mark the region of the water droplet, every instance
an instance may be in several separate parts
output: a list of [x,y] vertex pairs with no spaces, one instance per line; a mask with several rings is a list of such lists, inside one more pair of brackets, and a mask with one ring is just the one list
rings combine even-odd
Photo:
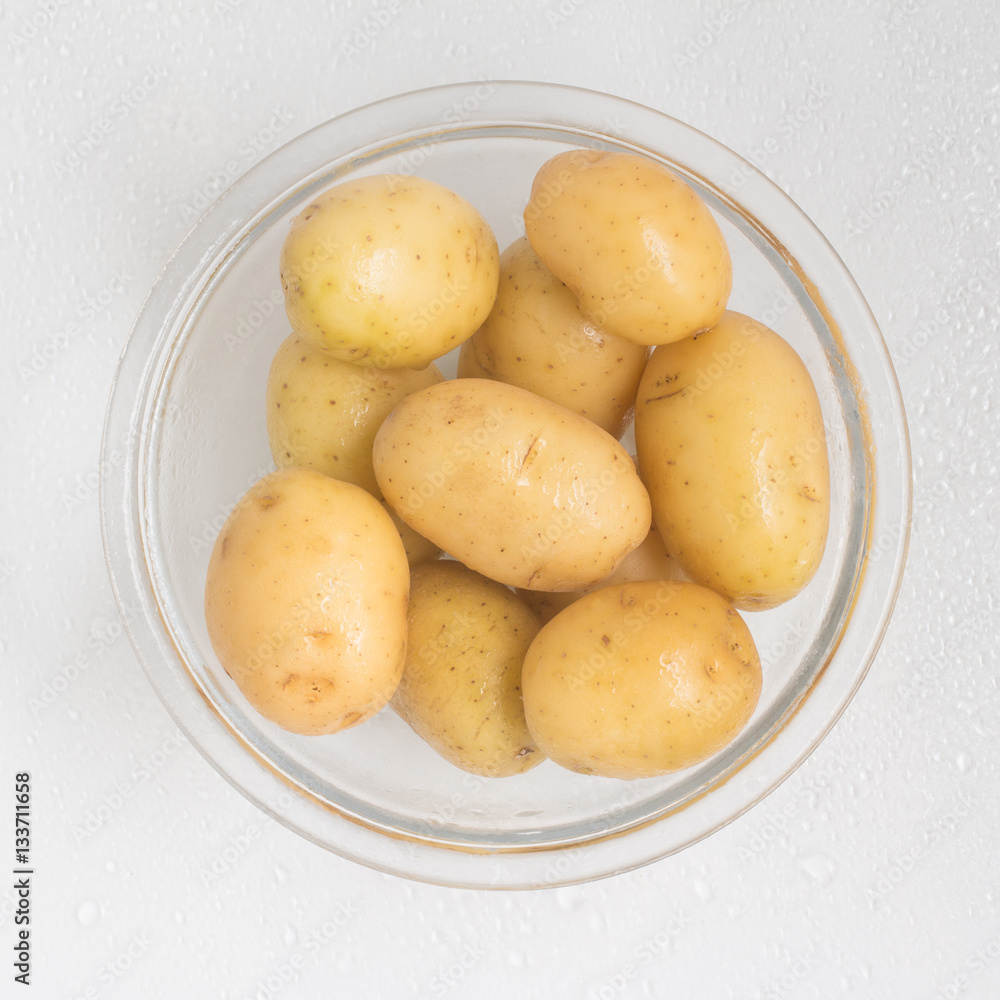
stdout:
[[822,854],[818,854],[799,860],[799,867],[821,885],[827,885],[832,881],[835,871],[835,865],[832,859]]
[[85,927],[90,927],[95,925],[100,917],[100,908],[98,903],[92,900],[87,900],[80,905],[77,912],[77,918],[81,925]]
[[713,893],[711,887],[706,881],[700,879],[694,880],[694,888],[697,894],[702,900],[707,901],[713,899]]
[[508,964],[514,969],[523,969],[527,961],[522,953],[515,951],[508,952],[507,960]]
[[112,860],[108,860],[105,866],[106,870],[110,873],[114,873],[117,869],[116,863]]
[[179,910],[174,912],[174,918],[175,922],[179,925],[183,925],[186,921],[185,914]]
[[295,944],[297,938],[295,930],[290,926],[285,929],[283,937],[286,945],[291,946]]
[[577,909],[583,903],[584,895],[578,886],[569,886],[556,889],[556,895],[557,905],[562,909],[568,911]]
[[288,880],[288,872],[284,868],[280,866],[276,866],[275,870],[275,874],[277,881],[283,883]]
[[973,768],[974,762],[972,756],[968,752],[964,751],[958,755],[956,762],[959,770],[963,772],[968,772]]

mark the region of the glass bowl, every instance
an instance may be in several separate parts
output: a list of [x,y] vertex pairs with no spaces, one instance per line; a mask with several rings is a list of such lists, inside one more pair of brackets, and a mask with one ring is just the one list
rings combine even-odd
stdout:
[[[617,97],[549,84],[478,81],[404,94],[349,112],[296,138],[254,167],[211,206],[167,262],[141,309],[120,360],[109,404],[103,443],[101,513],[108,567],[124,624],[149,680],[176,722],[214,767],[248,798],[288,827],[333,852],[380,870],[440,884],[471,887],[536,887],[586,881],[631,869],[685,848],[740,815],[784,780],[824,738],[859,686],[884,634],[900,583],[910,521],[910,461],[903,405],[886,347],[865,300],[836,253],[795,204],[748,162],[684,123]],[[262,399],[270,359],[287,332],[276,261],[290,221],[317,192],[344,179],[384,172],[419,174],[452,188],[473,203],[492,225],[502,249],[523,232],[521,216],[535,171],[553,154],[578,147],[636,151],[664,163],[687,179],[715,212],[732,250],[734,278],[731,306],[772,326],[797,349],[811,372],[822,402],[830,452],[832,491],[831,532],[822,565],[806,591],[776,610],[744,615],[760,649],[765,685],[753,720],[731,746],[700,765],[665,777],[630,782],[572,774],[547,761],[523,775],[491,780],[464,773],[441,759],[389,709],[355,729],[325,737],[297,737],[268,723],[249,708],[214,656],[203,618],[203,587],[210,549],[226,515],[251,482],[271,469]],[[454,353],[439,363],[447,376],[455,375]]]

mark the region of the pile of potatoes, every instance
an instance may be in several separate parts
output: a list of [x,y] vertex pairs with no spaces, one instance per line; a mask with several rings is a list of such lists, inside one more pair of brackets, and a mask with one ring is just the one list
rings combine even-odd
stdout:
[[[265,392],[269,441],[277,470],[255,483],[232,511],[211,553],[205,592],[206,625],[221,664],[257,712],[296,734],[329,734],[362,723],[389,704],[442,757],[467,771],[492,777],[521,773],[547,758],[576,772],[622,778],[649,777],[694,765],[730,743],[751,718],[762,687],[760,659],[741,611],[774,607],[806,587],[822,558],[829,521],[829,472],[820,403],[804,364],[784,339],[752,318],[727,310],[733,271],[724,237],[708,208],[684,181],[655,160],[632,154],[577,149],[554,157],[538,171],[524,212],[525,234],[500,254],[491,228],[468,201],[429,180],[386,174],[342,183],[312,201],[293,222],[281,251],[280,272],[291,333],[274,355]],[[460,345],[457,379],[446,380],[433,362]],[[618,442],[634,418],[637,460]]]

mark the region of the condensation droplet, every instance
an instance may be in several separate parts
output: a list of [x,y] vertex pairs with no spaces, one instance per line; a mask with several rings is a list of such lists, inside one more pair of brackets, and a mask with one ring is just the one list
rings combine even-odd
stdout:
[[77,918],[81,925],[85,927],[90,927],[95,925],[98,921],[100,917],[100,907],[98,903],[92,900],[85,900],[79,907],[77,911]]
[[524,955],[517,951],[508,952],[507,961],[511,968],[520,970],[525,967],[526,961]]
[[821,885],[827,885],[832,881],[836,868],[833,860],[825,855],[820,854],[799,860],[799,867]]
[[283,937],[285,945],[291,946],[295,944],[297,938],[295,930],[290,926],[285,929]]
[[963,772],[969,772],[973,767],[973,758],[968,752],[964,751],[958,755],[956,763],[959,770]]

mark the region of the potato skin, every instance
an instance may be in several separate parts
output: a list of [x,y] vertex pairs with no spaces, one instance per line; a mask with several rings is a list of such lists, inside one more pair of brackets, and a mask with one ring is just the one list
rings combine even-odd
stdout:
[[311,735],[332,733],[365,722],[389,701],[401,676],[405,655],[409,572],[402,542],[382,506],[363,489],[307,469],[289,468],[271,473],[255,483],[234,508],[218,536],[210,558],[205,589],[205,615],[211,643],[223,667],[258,713],[289,731]]
[[806,367],[791,346],[770,329],[744,315],[729,311],[715,328],[693,339],[657,348],[646,367],[638,398],[635,433],[640,472],[652,499],[655,523],[668,549],[690,578],[714,589],[743,610],[767,609],[790,599],[810,581],[820,564],[828,532],[830,501],[828,456],[820,402]]
[[559,765],[580,773],[630,779],[656,776],[698,764],[730,743],[749,721],[759,697],[762,680],[759,658],[751,635],[737,611],[716,593],[689,582],[642,581],[600,589],[581,598],[542,628],[527,652],[521,678],[527,724],[540,749]]
[[308,339],[292,332],[278,348],[269,370],[265,399],[269,444],[275,464],[280,468],[295,466],[308,468],[364,488],[378,499],[381,495],[372,469],[371,450],[378,427],[399,401],[411,392],[444,380],[440,371],[433,363],[422,370],[362,368],[337,358],[314,346]]
[[382,368],[421,368],[469,338],[488,315],[496,295],[499,254],[494,234],[477,210],[455,192],[423,178],[386,174],[344,182],[318,196],[294,220],[280,252],[280,270],[287,315],[292,329],[334,356],[353,363]]
[[458,376],[488,378],[524,388],[584,416],[618,439],[632,421],[635,397],[647,357],[647,348],[603,331],[583,315],[572,292],[545,267],[524,236],[511,244],[500,257],[500,281],[493,309],[481,327],[462,345],[458,362]]
[[402,678],[391,703],[393,708],[436,752],[461,769],[483,776],[498,777],[525,772],[542,760],[525,724],[520,685],[521,667],[526,652],[541,623],[510,590],[451,560],[422,565],[412,572],[408,617],[408,650]]
[[732,262],[721,230],[704,202],[679,176],[655,161],[635,154],[592,150],[574,150],[559,154],[545,163],[536,175],[524,217],[527,236],[540,259],[578,298],[581,310],[594,322],[615,335],[645,345],[669,343],[714,326],[727,305],[732,283]]
[[669,554],[654,526],[639,546],[626,555],[619,565],[609,576],[585,589],[571,592],[553,593],[536,591],[518,590],[517,594],[544,624],[548,622],[562,610],[586,594],[608,586],[643,580],[683,580],[683,573],[674,559]]
[[649,501],[630,457],[618,442],[587,419],[517,387],[482,379],[452,379],[410,395],[398,405],[376,434],[373,456],[376,478],[390,507],[414,529],[471,568],[500,583],[535,590],[576,590],[604,578],[645,538],[650,524]]

